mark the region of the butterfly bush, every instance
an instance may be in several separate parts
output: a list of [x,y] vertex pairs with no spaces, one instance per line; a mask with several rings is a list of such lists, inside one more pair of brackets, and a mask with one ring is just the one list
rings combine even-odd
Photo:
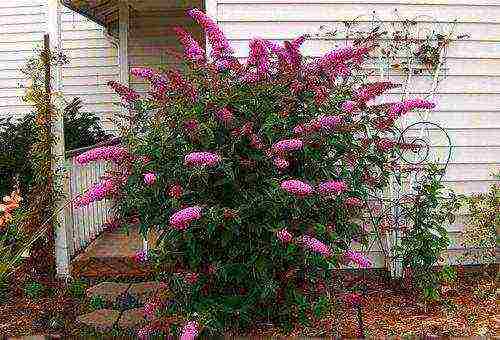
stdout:
[[335,49],[315,59],[303,56],[300,49],[307,39],[303,36],[280,44],[257,37],[249,41],[247,61],[236,58],[234,50],[220,28],[206,14],[195,8],[187,14],[202,27],[207,37],[209,57],[187,31],[176,27],[175,32],[184,51],[181,68],[160,71],[154,68],[139,68],[130,70],[133,76],[146,80],[151,88],[140,99],[130,90],[111,84],[126,102],[135,101],[132,112],[134,118],[122,137],[126,151],[94,151],[80,160],[84,163],[100,159],[113,160],[121,170],[115,176],[118,180],[101,185],[82,197],[83,203],[115,194],[114,214],[123,218],[135,217],[144,235],[154,228],[161,234],[149,260],[161,278],[167,282],[176,301],[164,313],[183,316],[189,321],[178,335],[191,339],[207,328],[214,334],[222,334],[229,329],[247,328],[261,321],[285,325],[297,321],[298,296],[311,318],[321,317],[312,312],[313,305],[330,294],[328,285],[336,276],[335,271],[343,267],[368,268],[374,264],[372,259],[351,249],[354,242],[367,246],[366,216],[370,216],[370,197],[384,191],[403,152],[414,152],[419,148],[400,139],[395,125],[399,117],[418,109],[432,109],[434,104],[422,99],[409,99],[399,102],[378,103],[378,97],[399,85],[388,82],[370,82],[362,67],[375,44],[370,40]]

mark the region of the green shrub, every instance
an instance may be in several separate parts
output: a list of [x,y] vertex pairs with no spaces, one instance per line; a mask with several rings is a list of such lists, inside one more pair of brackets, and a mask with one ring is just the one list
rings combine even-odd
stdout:
[[24,291],[25,295],[31,299],[36,299],[41,298],[45,291],[45,286],[42,284],[38,282],[29,282],[25,284]]
[[86,289],[88,288],[88,284],[81,280],[75,280],[71,282],[70,282],[67,288],[68,292],[72,297],[77,299],[81,299],[85,297]]

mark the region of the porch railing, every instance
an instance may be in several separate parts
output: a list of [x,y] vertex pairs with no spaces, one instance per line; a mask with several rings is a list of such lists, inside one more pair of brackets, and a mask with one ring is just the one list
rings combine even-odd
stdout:
[[[111,206],[112,202],[106,199],[98,202],[94,202],[87,206],[81,207],[74,207],[73,204],[69,205],[66,210],[66,222],[67,242],[69,257],[72,259],[82,252],[94,240],[103,232],[106,223],[112,216]],[[71,151],[66,154],[67,161],[69,162],[69,198],[72,202],[79,195],[101,180],[102,176],[113,166],[108,162],[93,162],[84,166],[77,164],[75,160],[76,156],[96,147],[105,146],[116,145],[120,143],[119,139],[114,139],[110,141],[92,146]]]

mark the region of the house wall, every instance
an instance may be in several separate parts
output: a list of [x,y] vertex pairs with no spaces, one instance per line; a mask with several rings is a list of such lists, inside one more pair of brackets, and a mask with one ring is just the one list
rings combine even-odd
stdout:
[[[84,110],[99,113],[105,122],[105,127],[110,128],[109,117],[118,110],[114,103],[118,101],[117,97],[110,92],[106,85],[107,80],[118,80],[118,70],[117,51],[109,39],[105,38],[103,28],[88,19],[61,6],[62,14],[62,47],[69,60],[69,64],[65,65],[63,70],[62,91],[69,101],[75,96],[81,97],[85,104]],[[19,85],[25,83],[25,79],[19,69],[28,57],[32,56],[34,48],[43,46],[43,36],[47,30],[47,0],[17,0],[15,1],[0,1],[0,117],[10,116],[19,117],[30,111],[30,107],[23,103],[21,97],[25,91]]]
[[[462,193],[483,192],[494,182],[490,174],[500,170],[500,0],[386,0],[360,1],[325,0],[207,0],[208,14],[217,21],[231,42],[237,56],[243,59],[249,53],[248,42],[251,37],[260,37],[278,41],[289,40],[304,33],[317,33],[322,25],[338,29],[342,33],[345,29],[344,22],[356,19],[369,27],[372,23],[374,15],[389,26],[396,16],[414,18],[423,31],[434,29],[448,31],[457,18],[456,32],[470,33],[469,40],[453,41],[448,53],[446,69],[447,77],[438,87],[436,95],[437,109],[430,115],[430,120],[446,128],[454,146],[451,159],[445,179],[447,185]],[[302,49],[305,55],[317,56],[344,42],[340,40],[329,41],[313,39],[306,42]],[[460,234],[467,217],[461,212],[456,223],[449,227],[453,243],[450,247],[450,257],[453,258],[462,252],[460,244]],[[411,89],[415,95],[426,93],[431,87],[431,78],[414,77],[415,84]],[[434,138],[434,146],[443,146],[443,139]],[[388,95],[386,99],[401,98],[397,95]],[[408,118],[411,122],[417,120],[414,114]],[[396,76],[389,76],[394,81],[402,80]],[[374,251],[372,255],[379,256],[380,251]]]
[[[179,65],[179,61],[167,52],[169,48],[182,53],[182,49],[172,28],[178,26],[182,27],[191,33],[193,37],[203,44],[203,35],[199,26],[190,18],[186,14],[186,10],[192,7],[203,8],[203,1],[199,0],[186,0],[181,3],[177,2],[154,1],[150,0],[147,6],[143,5],[131,11],[129,34],[129,67],[175,67]],[[143,80],[130,76],[130,86],[141,93],[147,92],[148,87]]]

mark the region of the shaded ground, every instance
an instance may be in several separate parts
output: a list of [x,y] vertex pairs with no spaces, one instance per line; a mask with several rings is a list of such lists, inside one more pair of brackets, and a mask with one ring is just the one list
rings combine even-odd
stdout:
[[[420,303],[418,299],[401,290],[388,287],[385,281],[372,279],[369,283],[369,289],[363,305],[363,316],[367,336],[422,335],[453,336],[500,336],[500,308],[498,300],[499,292],[494,282],[474,274],[469,274],[451,286],[447,288],[442,303],[426,306]],[[70,298],[64,293],[64,284],[57,284],[52,287],[53,295],[33,301],[22,296],[20,291],[12,292],[7,301],[0,305],[0,335],[69,334],[88,334],[86,330],[81,329],[73,323],[77,315],[86,307],[84,302]],[[356,317],[354,309],[340,302],[335,305],[328,317],[309,328],[298,326],[290,335],[331,336],[341,336],[354,337],[356,333]],[[259,328],[247,335],[281,335],[277,330]]]

